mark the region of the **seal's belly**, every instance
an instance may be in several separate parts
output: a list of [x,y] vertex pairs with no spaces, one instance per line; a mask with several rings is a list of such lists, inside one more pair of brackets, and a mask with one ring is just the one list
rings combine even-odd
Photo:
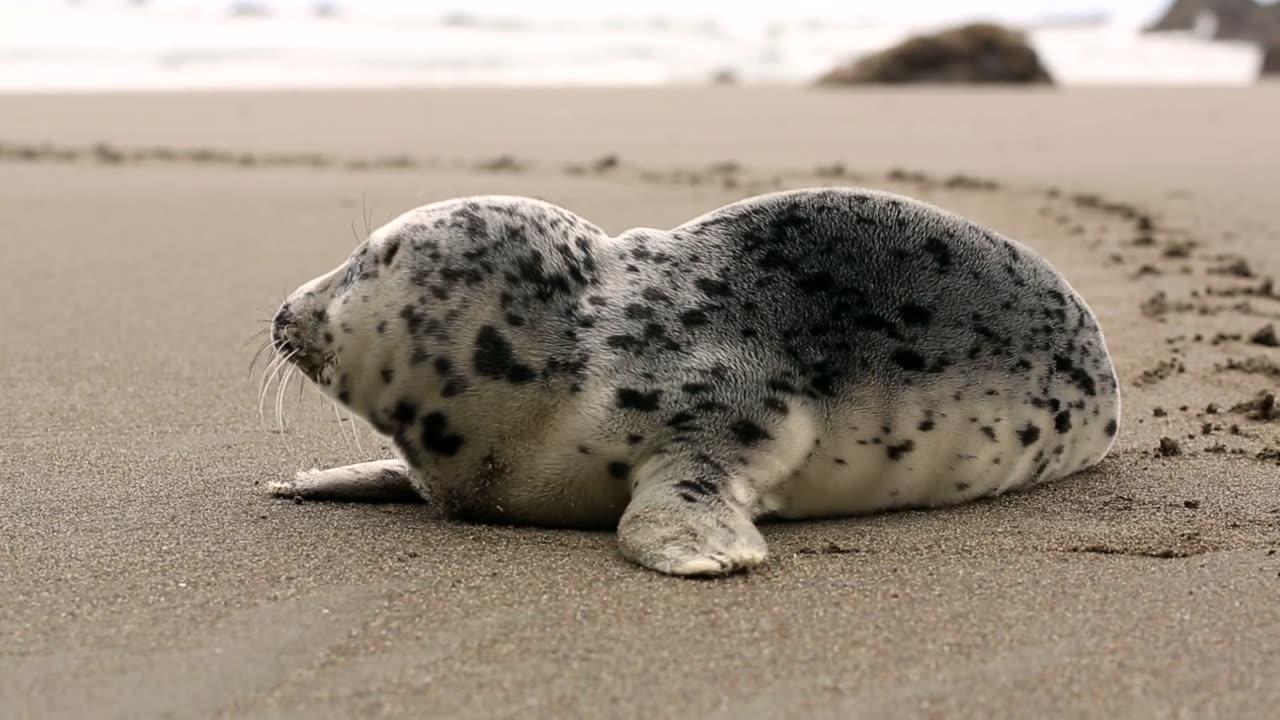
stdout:
[[761,512],[785,518],[830,517],[901,508],[949,505],[1061,478],[1098,462],[1110,447],[1111,435],[1094,411],[1098,404],[1055,399],[1039,407],[1022,400],[1011,402],[1000,397],[982,397],[930,410],[928,404],[913,398],[901,398],[892,409],[879,408],[852,411],[834,419],[809,458],[761,497]]

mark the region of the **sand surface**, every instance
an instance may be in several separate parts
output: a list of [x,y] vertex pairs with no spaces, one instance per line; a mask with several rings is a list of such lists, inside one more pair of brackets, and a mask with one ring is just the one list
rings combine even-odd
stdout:
[[[226,94],[0,98],[0,702],[4,718],[271,717],[1188,717],[1271,718],[1280,700],[1280,423],[1254,398],[1280,385],[1280,350],[1249,339],[1280,318],[1280,290],[1265,280],[1280,271],[1279,85],[1243,90],[818,92],[794,89]],[[765,527],[772,559],[760,572],[709,583],[671,580],[624,563],[609,534],[456,525],[414,505],[297,504],[268,498],[262,486],[297,469],[384,457],[386,443],[335,418],[311,393],[286,397],[287,433],[260,426],[249,339],[289,290],[344,260],[362,229],[418,204],[468,193],[526,193],[564,204],[614,232],[638,225],[669,226],[755,191],[824,183],[867,185],[909,193],[981,221],[1046,253],[1097,311],[1122,378],[1126,412],[1115,451],[1096,470],[1032,492],[949,510]],[[594,167],[608,153],[621,159],[611,170]]]

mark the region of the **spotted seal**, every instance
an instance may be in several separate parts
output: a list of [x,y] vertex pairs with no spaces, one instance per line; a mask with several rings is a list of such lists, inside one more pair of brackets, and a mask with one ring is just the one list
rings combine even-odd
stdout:
[[277,495],[374,499],[418,494],[457,516],[480,521],[547,526],[616,528],[621,554],[642,566],[674,575],[716,575],[757,566],[767,557],[757,520],[848,516],[896,508],[944,506],[1058,479],[1097,464],[1113,444],[1121,411],[1117,381],[1099,324],[1085,302],[1043,256],[995,232],[912,198],[871,190],[818,188],[766,194],[730,204],[670,230],[633,229],[614,237],[566,209],[522,196],[471,196],[417,207],[373,232],[340,267],[303,285],[284,302],[272,322],[272,344],[325,393],[393,440],[400,458],[306,473],[272,487]]

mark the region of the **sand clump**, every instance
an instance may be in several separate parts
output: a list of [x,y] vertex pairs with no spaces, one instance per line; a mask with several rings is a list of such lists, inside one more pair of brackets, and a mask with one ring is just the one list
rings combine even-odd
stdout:
[[1250,419],[1266,422],[1280,420],[1280,408],[1277,404],[1276,396],[1274,392],[1262,391],[1253,399],[1234,405],[1231,411],[1244,414]]
[[1280,347],[1280,342],[1273,324],[1267,324],[1252,334],[1249,339],[1251,343],[1267,347]]

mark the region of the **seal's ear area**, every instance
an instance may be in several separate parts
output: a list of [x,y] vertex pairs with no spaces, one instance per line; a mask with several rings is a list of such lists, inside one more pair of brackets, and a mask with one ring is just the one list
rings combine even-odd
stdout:
[[383,244],[379,253],[379,260],[382,265],[387,266],[391,266],[399,251],[401,241],[399,237],[394,236],[387,239]]

